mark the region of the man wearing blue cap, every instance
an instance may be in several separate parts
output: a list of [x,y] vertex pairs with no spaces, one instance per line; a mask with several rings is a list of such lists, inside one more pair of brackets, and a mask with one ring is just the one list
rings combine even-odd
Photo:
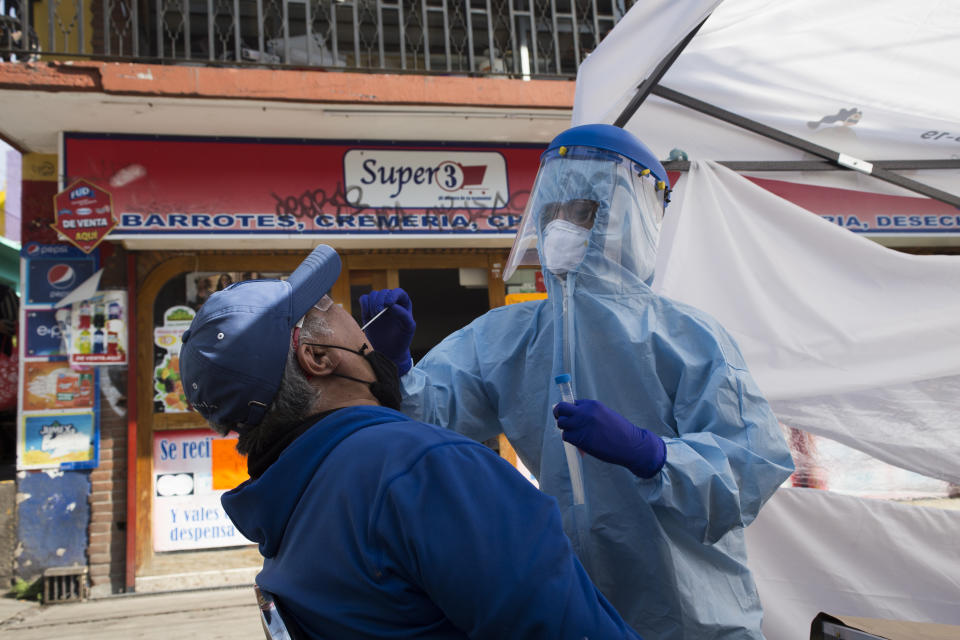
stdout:
[[256,584],[273,597],[296,638],[639,638],[590,582],[563,533],[556,501],[540,493],[509,465],[484,446],[452,432],[415,421],[396,411],[401,399],[396,365],[370,347],[354,319],[326,295],[341,271],[339,257],[330,247],[318,246],[287,280],[261,280],[237,283],[211,295],[184,334],[180,359],[181,375],[188,399],[218,433],[239,432],[238,449],[247,455],[251,479],[223,496],[223,506],[239,530],[258,544],[265,563]]
[[[747,563],[744,529],[794,467],[776,419],[750,375],[734,340],[715,320],[698,310],[659,296],[651,290],[659,229],[669,189],[667,174],[651,152],[627,131],[610,125],[584,125],[561,133],[546,149],[503,277],[506,281],[520,264],[541,265],[549,299],[494,309],[446,338],[412,368],[409,347],[415,326],[409,298],[401,289],[377,291],[360,299],[364,318],[389,310],[367,334],[373,345],[395,361],[402,375],[405,413],[483,441],[503,432],[545,492],[558,498],[567,532],[592,580],[628,622],[644,636],[666,640],[761,639],[762,609]],[[570,380],[577,400],[564,403],[554,380]],[[574,444],[587,455],[566,455],[564,443]]]

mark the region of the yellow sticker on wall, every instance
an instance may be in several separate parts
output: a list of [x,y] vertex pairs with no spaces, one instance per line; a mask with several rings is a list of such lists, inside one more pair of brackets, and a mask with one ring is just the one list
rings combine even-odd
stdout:
[[548,295],[546,292],[528,292],[524,293],[513,293],[505,295],[505,303],[506,305],[534,300],[540,300],[547,299]]

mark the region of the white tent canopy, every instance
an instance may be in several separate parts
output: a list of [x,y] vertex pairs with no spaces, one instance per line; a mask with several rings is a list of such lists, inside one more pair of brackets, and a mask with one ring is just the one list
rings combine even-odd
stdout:
[[[826,0],[729,0],[723,1],[677,2],[647,1],[638,3],[582,64],[578,77],[573,123],[614,122],[639,85],[667,53],[713,9],[713,13],[659,83],[671,89],[809,141],[864,160],[960,159],[960,87],[952,81],[960,70],[960,8],[934,0],[918,0],[908,6],[892,0],[856,0],[840,4]],[[651,96],[626,125],[663,159],[673,148],[680,147],[692,158],[723,161],[811,159],[809,154]],[[957,172],[901,173],[959,195]],[[907,191],[849,173],[844,176],[860,189],[909,195]]]
[[[717,162],[809,160],[815,156],[651,95],[625,125],[661,158],[680,148],[693,160],[689,174],[679,180],[663,226],[654,288],[661,293],[701,308],[718,318],[739,342],[752,373],[782,422],[811,433],[824,435],[906,469],[960,483],[960,256],[912,256],[881,247],[777,196]],[[614,123],[641,84],[667,54],[713,11],[658,84],[785,133],[861,160],[960,160],[960,85],[960,8],[937,0],[895,1],[761,0],[692,1],[647,0],[638,3],[580,67],[572,124]],[[868,501],[816,491],[792,490],[776,495],[748,531],[748,549],[765,611],[765,635],[776,640],[806,640],[815,612],[959,624],[960,578],[940,573],[960,559],[955,517],[931,517],[923,507],[875,508]],[[914,198],[909,202],[927,203],[923,196],[859,172],[837,171],[777,174],[777,179]],[[960,192],[960,169],[897,172],[957,196]],[[895,570],[882,571],[896,557]]]
[[[960,258],[937,256],[908,256],[887,250],[812,216],[716,165],[701,165],[680,181],[664,227],[655,289],[714,314],[738,338],[755,378],[786,424],[835,439],[910,470],[953,482],[960,481],[960,431],[957,427],[960,386]],[[638,3],[580,66],[573,123],[614,122],[641,83],[680,41],[710,15],[659,84],[793,135],[862,159],[960,159],[960,88],[952,81],[960,71],[960,12],[934,0],[920,0],[909,7],[889,0],[857,0],[839,5],[825,0],[727,0],[678,3],[666,1]],[[625,125],[661,158],[679,146],[694,160],[798,160],[811,157],[804,152],[651,96]],[[850,170],[831,174],[791,174],[791,180],[841,184],[852,189],[921,196]],[[921,180],[960,195],[960,170],[925,172]]]

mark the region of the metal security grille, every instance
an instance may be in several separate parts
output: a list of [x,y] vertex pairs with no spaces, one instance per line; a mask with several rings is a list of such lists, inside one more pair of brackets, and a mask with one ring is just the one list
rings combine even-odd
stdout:
[[0,59],[26,61],[52,56],[237,65],[282,65],[380,71],[536,77],[573,77],[579,64],[633,3],[622,0],[41,0],[0,0]]
[[59,567],[45,570],[43,574],[43,604],[51,604],[84,600],[88,597],[87,584],[87,567]]

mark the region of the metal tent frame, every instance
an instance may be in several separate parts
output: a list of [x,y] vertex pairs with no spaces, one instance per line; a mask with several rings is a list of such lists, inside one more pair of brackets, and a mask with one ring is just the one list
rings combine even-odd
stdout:
[[[898,174],[893,170],[938,169],[960,169],[960,160],[904,160],[866,161],[819,145],[663,86],[659,82],[709,17],[695,27],[658,65],[654,70],[638,87],[633,97],[616,119],[614,125],[623,128],[647,98],[651,94],[823,159],[818,161],[775,161],[719,162],[724,166],[737,171],[803,171],[848,170],[856,171],[945,203],[960,209],[960,196],[936,188]],[[684,171],[689,169],[689,162],[666,162],[665,167],[671,170]]]

